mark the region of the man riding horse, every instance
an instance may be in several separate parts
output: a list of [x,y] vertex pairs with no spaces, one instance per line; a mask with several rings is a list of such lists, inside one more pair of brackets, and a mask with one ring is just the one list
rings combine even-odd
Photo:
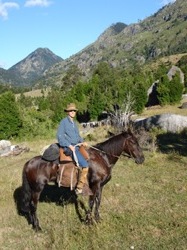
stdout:
[[80,145],[87,146],[87,142],[83,142],[83,138],[80,136],[78,127],[76,123],[74,120],[77,110],[76,106],[74,103],[69,103],[64,111],[67,113],[67,117],[61,120],[57,133],[57,139],[59,144],[62,149],[63,147],[64,154],[68,156],[71,156],[76,163],[79,167],[80,170],[78,183],[75,191],[77,195],[83,193],[83,188],[85,184],[87,184],[88,167],[88,163],[87,161],[81,153],[80,150]]

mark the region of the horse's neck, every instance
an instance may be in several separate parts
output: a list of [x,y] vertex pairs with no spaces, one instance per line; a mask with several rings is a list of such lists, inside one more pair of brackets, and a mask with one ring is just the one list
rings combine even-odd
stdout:
[[113,141],[111,141],[111,142],[107,144],[109,145],[102,143],[99,145],[99,149],[104,152],[105,152],[107,158],[110,165],[110,166],[114,166],[115,162],[116,163],[120,156],[123,150],[122,143],[113,143]]

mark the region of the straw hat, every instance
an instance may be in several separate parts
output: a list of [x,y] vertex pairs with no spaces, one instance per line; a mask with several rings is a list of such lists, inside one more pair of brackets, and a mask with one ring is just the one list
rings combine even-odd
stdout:
[[68,104],[66,108],[63,110],[67,112],[67,111],[76,110],[76,111],[79,109],[77,109],[75,104],[73,103],[69,103],[71,104]]

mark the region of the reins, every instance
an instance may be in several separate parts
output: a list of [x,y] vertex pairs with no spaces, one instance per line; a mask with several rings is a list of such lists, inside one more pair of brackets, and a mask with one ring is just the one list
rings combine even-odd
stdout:
[[102,150],[90,145],[88,145],[89,147],[101,152],[108,155],[118,158],[119,158],[121,157],[116,155],[110,154]]
[[[110,154],[102,150],[90,145],[87,146],[90,148],[92,148],[105,154],[118,158],[120,158],[120,156],[115,156],[117,155]],[[74,146],[79,146],[83,144],[81,143],[79,143]]]
[[115,157],[119,159],[121,155],[122,156],[130,158],[132,158],[131,154],[130,156],[124,153],[123,153],[119,156],[112,154],[110,154],[104,151],[93,146],[89,145],[89,147],[101,152],[110,156],[111,156]]
[[[112,154],[110,154],[102,150],[90,145],[87,146],[90,148],[92,148],[105,154],[111,156],[115,157],[119,159],[121,155],[122,156],[130,158],[133,158],[131,154],[131,153],[130,151],[130,155],[128,155],[124,153],[123,153],[119,156]],[[79,146],[83,144],[81,143],[79,143],[74,146]]]

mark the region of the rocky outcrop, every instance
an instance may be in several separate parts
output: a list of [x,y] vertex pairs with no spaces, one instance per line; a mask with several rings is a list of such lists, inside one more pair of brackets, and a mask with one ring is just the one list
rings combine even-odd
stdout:
[[185,128],[187,128],[187,116],[183,116],[179,115],[166,113],[166,114],[157,115],[146,118],[139,120],[135,120],[134,124],[136,128],[138,128],[142,127],[146,130],[149,130],[153,128],[158,128],[168,132],[172,132],[174,133],[182,131]]
[[[157,88],[159,81],[160,80],[158,80],[154,82],[148,90],[147,92],[148,100],[146,107],[147,105],[147,107],[152,106],[160,104],[159,103],[157,96]],[[180,68],[176,66],[173,65],[170,69],[167,74],[169,81],[171,81],[174,76],[178,73],[179,73],[180,77],[180,81],[184,86],[184,74]]]
[[177,74],[175,73],[179,73],[180,77],[180,80],[183,85],[184,83],[184,74],[180,68],[176,66],[173,65],[168,72],[167,75],[170,81],[172,80],[172,78]]

